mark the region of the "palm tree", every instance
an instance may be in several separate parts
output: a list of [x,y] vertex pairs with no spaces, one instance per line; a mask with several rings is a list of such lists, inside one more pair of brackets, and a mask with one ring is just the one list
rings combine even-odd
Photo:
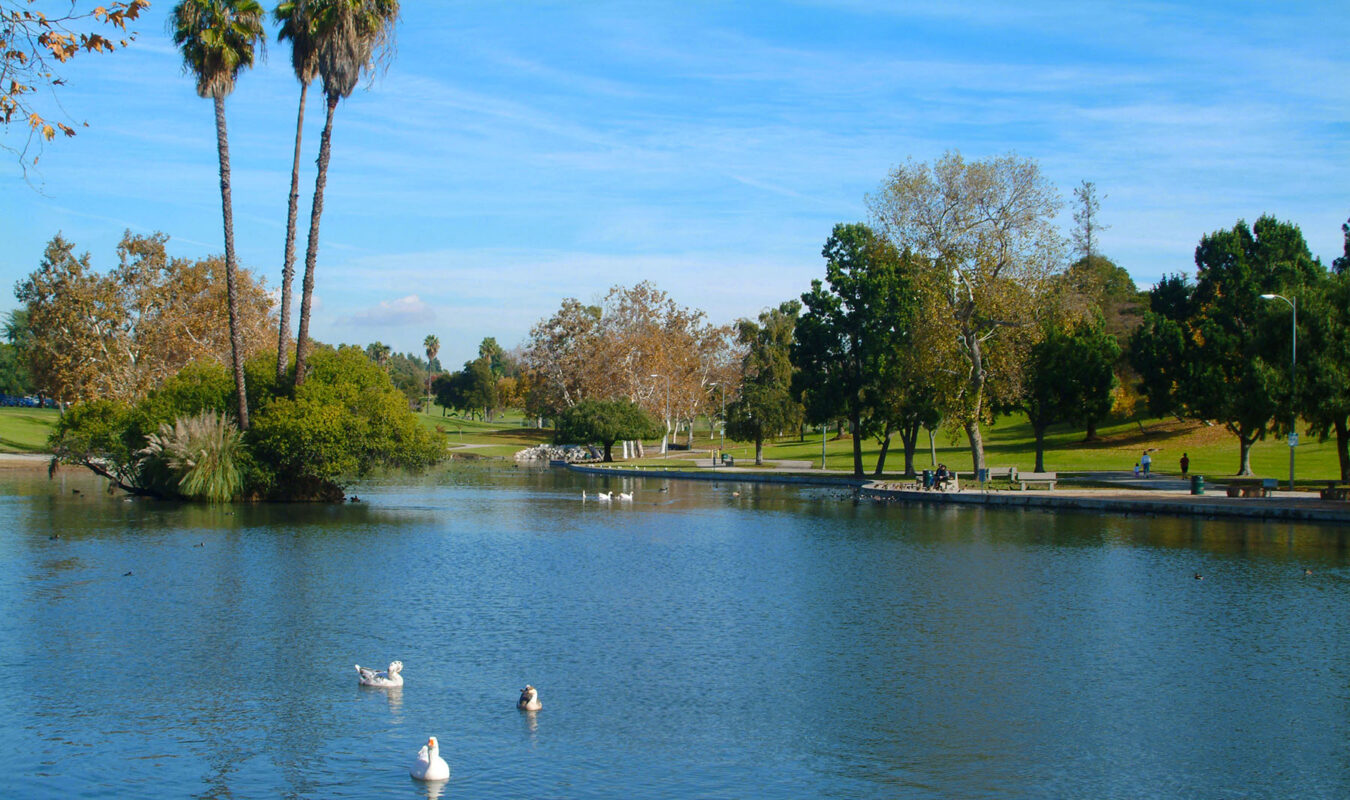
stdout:
[[228,141],[223,99],[232,91],[239,72],[254,63],[255,46],[262,41],[264,12],[256,0],[181,0],[173,9],[170,21],[174,42],[181,50],[186,71],[196,76],[196,92],[203,98],[210,97],[214,102],[224,229],[228,312],[234,374],[238,399],[238,421],[241,430],[248,428],[247,398],[243,365],[243,344],[239,322],[238,295],[236,282],[237,264],[234,245]]
[[310,344],[308,334],[323,198],[331,149],[332,122],[338,102],[352,93],[364,72],[374,65],[377,54],[381,55],[391,41],[399,9],[398,0],[305,0],[311,23],[310,30],[318,57],[326,103],[326,119],[321,138],[314,198],[312,205],[297,343],[295,385],[302,384]]
[[429,334],[424,340],[424,346],[428,361],[428,373],[426,378],[428,403],[427,407],[430,411],[430,406],[432,375],[432,364],[439,350],[439,339],[434,335]]
[[286,371],[295,252],[295,240],[299,187],[299,175],[303,126],[308,87],[318,74],[318,54],[311,31],[312,25],[307,0],[283,0],[274,11],[274,17],[281,27],[277,40],[291,42],[291,60],[295,74],[301,85],[290,190],[281,293],[280,320],[278,342],[277,372],[278,382],[284,380]]
[[391,353],[391,347],[381,342],[377,341],[367,346],[367,353],[368,357],[375,361],[380,367],[384,368]]

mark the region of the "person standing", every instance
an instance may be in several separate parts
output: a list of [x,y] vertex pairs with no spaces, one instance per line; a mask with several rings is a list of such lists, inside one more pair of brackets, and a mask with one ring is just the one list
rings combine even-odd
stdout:
[[1184,453],[1180,460],[1180,466],[1181,474],[1183,477],[1187,476],[1189,467],[1189,459],[1187,454]]
[[1148,451],[1144,451],[1140,460],[1141,472],[1146,479],[1150,474],[1151,458]]

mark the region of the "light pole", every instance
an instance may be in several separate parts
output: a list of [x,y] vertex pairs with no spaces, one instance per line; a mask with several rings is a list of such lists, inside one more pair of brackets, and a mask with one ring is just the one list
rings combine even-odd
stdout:
[[725,452],[725,428],[726,424],[725,415],[725,384],[719,381],[718,385],[721,392],[721,416],[720,425],[721,441],[720,450]]
[[651,374],[650,377],[656,378],[660,378],[664,377],[666,381],[666,391],[665,414],[665,431],[662,442],[662,452],[663,458],[668,457],[668,440],[670,429],[669,407],[670,393],[670,381],[669,376],[665,376],[658,374]]
[[1280,299],[1290,305],[1292,312],[1291,332],[1292,336],[1291,341],[1290,407],[1291,421],[1288,439],[1290,460],[1289,477],[1289,488],[1293,492],[1295,477],[1295,450],[1298,443],[1298,436],[1296,428],[1296,410],[1295,406],[1297,335],[1297,312],[1296,297],[1291,299],[1278,294],[1261,294],[1262,299]]

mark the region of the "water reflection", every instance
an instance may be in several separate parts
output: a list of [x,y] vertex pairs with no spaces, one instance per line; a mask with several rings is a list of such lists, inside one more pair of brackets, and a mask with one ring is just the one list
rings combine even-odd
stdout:
[[423,781],[413,780],[412,782],[419,787],[421,794],[429,800],[436,800],[447,794],[449,780],[429,781]]
[[[32,483],[0,500],[0,664],[58,663],[60,675],[0,695],[0,796],[150,796],[145,787],[174,785],[202,797],[446,797],[449,783],[405,785],[410,742],[440,731],[462,795],[476,797],[641,797],[1228,796],[1350,796],[1350,599],[1345,530],[1320,526],[855,504],[831,490],[582,476],[561,472],[472,468],[359,487],[358,505],[209,507],[117,501],[73,483]],[[370,653],[397,654],[416,669],[410,688],[351,687],[352,662]],[[540,733],[540,711],[509,718],[510,691],[526,675],[550,692],[548,731]],[[580,503],[581,489],[633,492],[632,505]],[[399,598],[394,611],[369,611],[371,595]],[[67,757],[72,741],[82,746],[78,765]]]

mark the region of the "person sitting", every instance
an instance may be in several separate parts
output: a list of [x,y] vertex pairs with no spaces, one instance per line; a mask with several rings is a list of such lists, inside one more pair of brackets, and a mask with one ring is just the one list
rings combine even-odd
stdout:
[[951,476],[946,464],[939,464],[936,472],[934,476],[934,487],[941,491],[945,491]]

